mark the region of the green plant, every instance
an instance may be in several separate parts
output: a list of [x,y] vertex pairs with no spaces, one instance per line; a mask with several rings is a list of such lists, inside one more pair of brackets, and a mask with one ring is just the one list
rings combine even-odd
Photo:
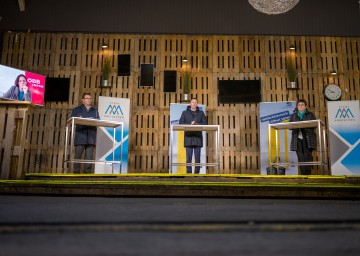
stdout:
[[103,76],[103,80],[108,80],[109,78],[111,69],[110,58],[105,56],[103,60],[103,66],[102,70]]
[[285,65],[286,65],[287,76],[290,82],[295,82],[297,74],[296,68],[295,65],[294,60],[290,59],[287,58],[286,61]]
[[188,94],[190,93],[191,79],[191,72],[189,71],[184,71],[182,75],[183,79],[183,92],[184,94]]

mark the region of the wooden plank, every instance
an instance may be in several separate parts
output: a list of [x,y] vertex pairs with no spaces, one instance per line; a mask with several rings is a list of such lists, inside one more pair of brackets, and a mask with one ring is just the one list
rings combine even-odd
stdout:
[[11,170],[11,159],[13,140],[14,136],[13,135],[15,124],[14,120],[15,114],[15,110],[13,109],[9,109],[4,105],[0,105],[0,108],[4,109],[6,113],[7,117],[6,123],[5,134],[3,141],[3,150],[4,150],[1,169],[1,179],[9,179]]

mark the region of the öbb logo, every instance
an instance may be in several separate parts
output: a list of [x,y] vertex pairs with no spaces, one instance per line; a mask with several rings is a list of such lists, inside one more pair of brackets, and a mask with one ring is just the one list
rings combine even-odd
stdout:
[[27,80],[28,83],[36,84],[40,84],[41,82],[39,79],[29,78]]

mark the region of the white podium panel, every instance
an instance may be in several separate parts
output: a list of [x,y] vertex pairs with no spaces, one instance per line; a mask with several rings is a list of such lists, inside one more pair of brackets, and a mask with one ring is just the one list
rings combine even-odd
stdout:
[[[325,138],[326,134],[324,123],[320,120],[312,120],[308,121],[280,123],[269,124],[268,128],[269,140],[269,145],[272,145],[272,139],[270,135],[271,133],[271,129],[274,129],[276,134],[275,138],[276,158],[274,159],[279,160],[278,151],[278,132],[282,130],[288,129],[311,128],[317,129],[317,133],[319,149],[319,161],[305,162],[298,162],[294,163],[290,162],[272,162],[272,158],[270,161],[270,165],[276,165],[283,166],[291,164],[304,165],[327,165],[326,152],[326,142]],[[270,147],[270,155],[272,155],[272,147]]]
[[[220,125],[171,125],[170,128],[170,156],[169,173],[172,173],[172,167],[175,166],[212,166],[217,168],[217,173],[220,173],[220,152],[219,148],[220,132]],[[215,157],[216,161],[212,163],[174,163],[173,160],[173,136],[175,131],[198,131],[215,132]]]

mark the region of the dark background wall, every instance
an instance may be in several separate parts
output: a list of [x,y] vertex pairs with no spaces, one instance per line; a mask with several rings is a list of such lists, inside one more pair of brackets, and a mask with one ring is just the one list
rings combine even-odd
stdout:
[[16,30],[25,31],[29,29],[33,31],[104,33],[179,34],[268,35],[312,35],[335,36],[360,36],[360,23],[359,0],[300,0],[297,6],[288,13],[279,15],[265,15],[252,8],[247,0],[124,0],[26,0],[26,11],[20,13],[17,0],[0,0],[0,31]]

